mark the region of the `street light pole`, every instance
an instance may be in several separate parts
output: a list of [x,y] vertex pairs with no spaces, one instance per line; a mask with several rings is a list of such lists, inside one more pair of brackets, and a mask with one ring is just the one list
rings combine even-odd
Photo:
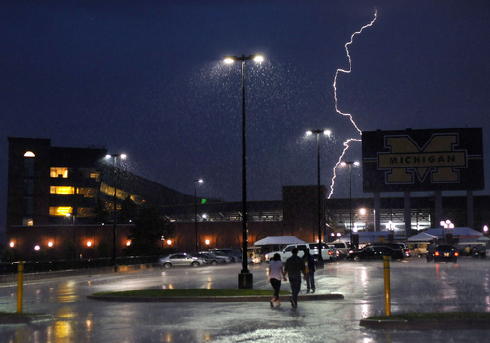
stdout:
[[198,203],[197,198],[197,184],[201,184],[204,182],[203,179],[196,179],[198,180],[194,180],[194,219],[195,239],[195,249],[196,255],[199,251],[199,247],[198,232],[197,211],[197,207]]
[[224,59],[224,63],[231,64],[238,60],[241,64],[241,84],[242,106],[242,269],[238,277],[238,287],[242,289],[249,289],[253,288],[253,275],[248,269],[248,257],[247,253],[248,247],[247,211],[247,161],[246,138],[246,103],[245,80],[245,62],[251,60],[255,61],[256,63],[260,63],[264,61],[264,56],[256,54],[247,56],[243,55],[239,56],[229,56]]
[[112,158],[113,176],[113,185],[114,189],[113,198],[113,214],[112,237],[112,263],[114,272],[118,272],[117,260],[116,262],[117,250],[117,193],[117,189],[119,181],[119,175],[116,166],[118,158],[121,160],[125,160],[128,156],[125,154],[107,154],[104,158],[108,159]]
[[[327,129],[316,129],[314,130],[308,130],[306,133],[307,136],[314,134],[316,135],[317,159],[317,200],[318,232],[318,249],[319,255],[317,265],[318,269],[324,268],[324,262],[322,256],[321,244],[322,242],[322,214],[321,207],[322,209],[321,189],[320,156],[320,143],[319,145],[320,134],[324,134],[325,136],[330,137],[331,131]],[[315,235],[314,230],[313,231],[313,240]]]

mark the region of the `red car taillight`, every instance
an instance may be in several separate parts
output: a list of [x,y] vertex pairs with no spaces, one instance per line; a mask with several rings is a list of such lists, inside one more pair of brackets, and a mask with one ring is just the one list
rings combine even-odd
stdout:
[[459,252],[455,252],[454,255],[455,256],[459,256]]
[[435,256],[439,256],[440,254],[437,250],[434,254]]
[[328,251],[328,255],[333,255],[333,251],[329,250],[331,251]]

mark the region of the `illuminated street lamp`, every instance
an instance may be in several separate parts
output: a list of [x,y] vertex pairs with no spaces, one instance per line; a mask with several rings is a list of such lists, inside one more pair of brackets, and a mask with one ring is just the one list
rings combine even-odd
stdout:
[[342,161],[339,165],[343,168],[348,168],[349,172],[349,208],[350,230],[350,241],[352,247],[352,238],[353,224],[353,220],[352,193],[352,168],[355,167],[359,167],[360,165],[361,164],[357,161]]
[[[322,205],[321,193],[320,164],[320,147],[319,140],[321,135],[328,137],[330,137],[332,132],[328,129],[316,129],[314,130],[310,130],[306,131],[306,136],[312,136],[313,134],[316,136],[317,158],[317,200],[318,230],[319,253],[318,262],[318,268],[323,268],[324,265],[321,252],[322,232],[322,215],[321,211]],[[315,235],[313,231],[313,240]]]
[[116,213],[117,207],[116,205],[117,201],[117,196],[118,178],[119,174],[118,174],[116,166],[119,161],[127,159],[127,155],[123,153],[117,154],[107,154],[105,157],[106,160],[112,159],[113,175],[114,186],[113,201],[113,217],[112,236],[113,240],[112,245],[112,263],[115,273],[118,269],[116,259],[116,253],[117,245],[116,247],[117,235],[117,211]]
[[197,210],[197,202],[198,204],[197,195],[197,186],[198,184],[202,184],[204,182],[203,179],[197,179],[193,181],[194,185],[194,218],[195,238],[195,252],[198,253],[199,249],[198,233],[198,229]]
[[247,187],[246,164],[247,157],[246,152],[246,116],[245,83],[245,62],[252,60],[257,63],[262,63],[264,60],[264,56],[257,54],[247,56],[243,55],[239,56],[228,56],[224,58],[223,63],[230,65],[236,62],[240,62],[241,66],[241,82],[242,104],[242,269],[238,277],[238,287],[244,289],[253,288],[253,274],[248,271],[248,258],[247,251],[248,247],[247,216]]

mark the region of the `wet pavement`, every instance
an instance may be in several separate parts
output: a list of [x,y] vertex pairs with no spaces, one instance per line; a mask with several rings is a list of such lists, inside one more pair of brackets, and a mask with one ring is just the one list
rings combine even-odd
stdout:
[[[271,309],[268,303],[110,303],[87,299],[86,295],[100,291],[151,288],[235,288],[241,264],[165,270],[158,268],[118,273],[70,276],[28,282],[25,287],[24,311],[53,314],[53,322],[27,325],[0,325],[0,342],[50,342],[54,343],[77,342],[178,342],[186,343],[201,342],[374,342],[490,342],[490,330],[431,330],[427,331],[375,330],[359,327],[359,319],[384,312],[382,262],[337,262],[326,265],[325,269],[317,272],[317,291],[323,293],[342,293],[346,299],[300,303],[296,311],[284,302],[280,308]],[[392,313],[420,311],[490,311],[490,260],[460,259],[458,263],[428,263],[414,257],[406,262],[392,262]],[[14,284],[0,284],[0,311],[15,311],[16,301]],[[255,288],[270,289],[266,276],[265,265],[251,267]],[[283,289],[289,289],[289,285],[283,282]]]

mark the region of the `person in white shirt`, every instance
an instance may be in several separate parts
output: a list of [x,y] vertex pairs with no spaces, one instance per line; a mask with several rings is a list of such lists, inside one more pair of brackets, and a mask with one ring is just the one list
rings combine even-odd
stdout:
[[284,275],[284,270],[280,255],[277,252],[270,261],[269,264],[269,279],[272,286],[274,290],[274,295],[270,302],[271,307],[276,307],[280,305],[279,296],[281,285],[281,279],[286,280]]

